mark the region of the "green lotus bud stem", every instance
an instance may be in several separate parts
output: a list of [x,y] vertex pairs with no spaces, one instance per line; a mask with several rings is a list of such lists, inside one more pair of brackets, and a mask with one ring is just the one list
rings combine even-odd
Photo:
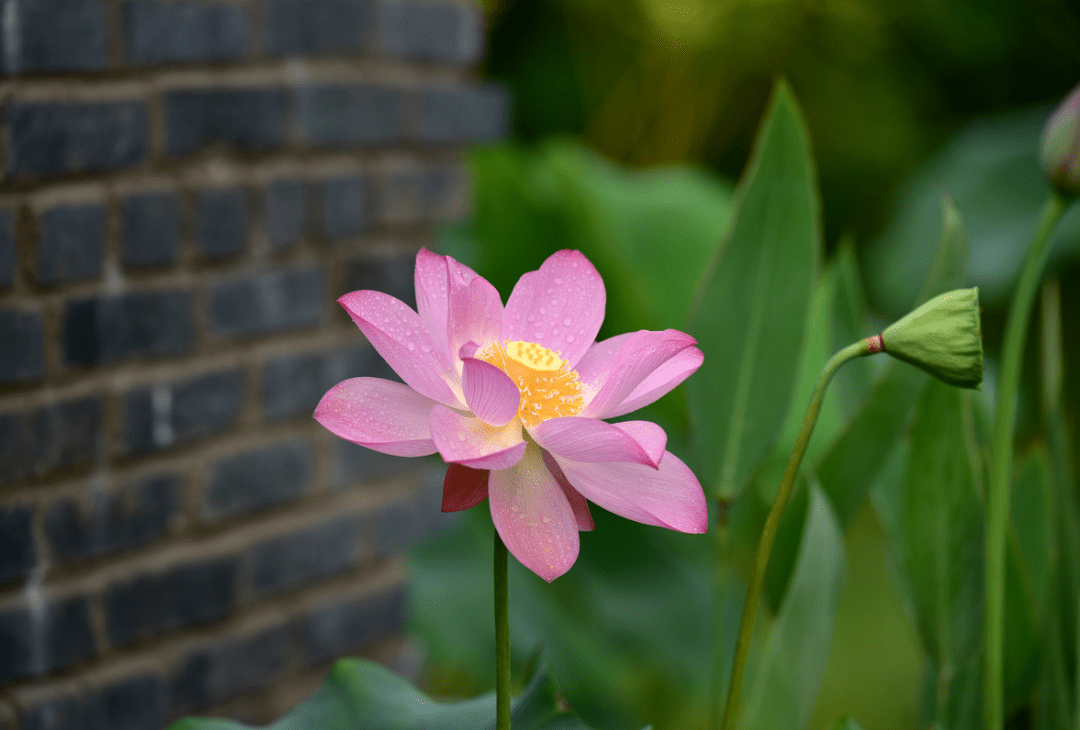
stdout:
[[1078,84],[1052,114],[1045,125],[1042,136],[1040,152],[1040,160],[1044,171],[1057,191],[1065,196],[1080,196],[1080,84]]
[[958,387],[977,388],[981,383],[983,376],[983,353],[977,288],[953,290],[928,301],[884,330],[880,335],[868,338],[867,343],[872,352],[883,350],[895,357],[918,367],[947,383]]

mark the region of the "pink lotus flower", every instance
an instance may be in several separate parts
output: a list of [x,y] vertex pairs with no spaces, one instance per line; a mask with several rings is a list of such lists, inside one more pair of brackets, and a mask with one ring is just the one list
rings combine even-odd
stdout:
[[651,403],[677,386],[700,366],[704,357],[693,338],[676,330],[634,332],[594,342],[604,317],[606,294],[601,276],[581,252],[564,250],[551,255],[538,270],[521,276],[505,307],[492,284],[452,258],[421,250],[417,257],[415,283],[418,312],[385,293],[364,290],[346,294],[338,300],[374,347],[405,383],[365,377],[342,381],[325,394],[313,416],[332,433],[370,449],[398,456],[439,454],[449,465],[444,484],[443,511],[467,509],[488,498],[493,522],[506,547],[521,563],[549,582],[571,568],[579,551],[579,531],[594,529],[587,500],[634,521],[697,534],[707,529],[707,508],[702,488],[690,469],[666,448],[666,433],[650,421],[604,422]]

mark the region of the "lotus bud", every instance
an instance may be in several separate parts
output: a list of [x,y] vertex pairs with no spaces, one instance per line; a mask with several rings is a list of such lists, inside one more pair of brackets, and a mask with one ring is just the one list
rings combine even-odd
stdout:
[[981,383],[983,376],[983,356],[980,315],[977,288],[953,290],[931,299],[890,326],[878,335],[867,340],[871,352],[884,351],[899,359],[916,366],[945,382],[958,387],[977,388]]
[[1040,152],[1041,164],[1053,187],[1061,194],[1067,196],[1080,196],[1080,84],[1078,84],[1053,113],[1048,120],[1043,131]]

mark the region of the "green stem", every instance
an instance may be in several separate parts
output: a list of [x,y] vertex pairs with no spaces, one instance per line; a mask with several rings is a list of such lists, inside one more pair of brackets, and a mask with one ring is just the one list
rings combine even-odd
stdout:
[[756,553],[736,645],[726,704],[721,725],[722,730],[734,730],[737,722],[741,690],[757,612],[771,550],[783,512],[789,499],[816,422],[827,386],[835,373],[844,363],[857,357],[872,354],[868,340],[863,340],[846,347],[834,355],[825,366],[816,384],[801,427],[778,490],[765,522]]
[[511,685],[508,592],[508,552],[497,530],[494,533],[494,556],[493,560],[495,639],[496,647],[496,730],[511,730]]
[[985,569],[985,607],[984,616],[986,656],[984,680],[985,708],[985,727],[989,730],[1002,730],[1004,723],[1003,645],[1004,621],[1005,547],[1009,508],[1009,499],[1012,465],[1012,439],[1017,397],[1027,328],[1036,292],[1048,257],[1051,234],[1068,205],[1066,200],[1054,192],[1045,205],[1023,264],[1007,317],[996,400],[992,439],[991,470],[988,494]]
[[725,659],[724,655],[719,650],[723,642],[724,626],[725,593],[730,581],[730,575],[727,566],[731,558],[729,528],[726,517],[727,502],[721,502],[715,534],[715,567],[713,589],[712,644],[714,648],[711,680],[710,685],[715,705],[712,709],[711,716],[710,730],[717,730],[722,711]]

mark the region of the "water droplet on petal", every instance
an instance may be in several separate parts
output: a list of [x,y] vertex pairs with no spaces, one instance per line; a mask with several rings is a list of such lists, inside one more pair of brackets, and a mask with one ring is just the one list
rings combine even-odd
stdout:
[[426,353],[430,353],[432,348],[430,346],[426,345],[422,345],[421,348],[422,352]]
[[563,283],[563,279],[557,277],[553,280],[556,285],[560,285]]
[[542,518],[542,522],[546,524],[551,522],[551,518],[549,516],[545,515]]
[[465,441],[468,435],[464,432],[459,432],[457,435],[459,441]]
[[563,324],[568,327],[571,326],[572,322],[573,322],[572,317],[566,316],[563,320]]
[[567,334],[565,338],[566,342],[570,343],[574,342],[575,338],[576,337],[572,334]]
[[410,352],[415,350],[415,344],[411,341],[407,343],[407,348]]
[[556,290],[553,288],[548,288],[547,290],[547,294],[552,295],[550,294],[555,294]]
[[545,315],[546,313],[546,312],[545,308],[542,307],[538,309],[540,315]]

